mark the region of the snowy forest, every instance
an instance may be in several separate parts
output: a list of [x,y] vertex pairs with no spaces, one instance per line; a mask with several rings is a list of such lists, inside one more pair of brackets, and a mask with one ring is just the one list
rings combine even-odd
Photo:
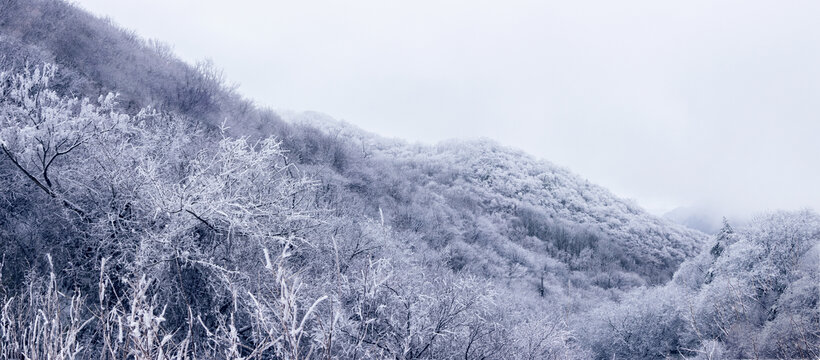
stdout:
[[162,43],[147,40],[61,0],[0,0],[0,343],[0,358],[10,359],[819,359],[820,351],[820,215],[809,209],[764,213],[744,225],[725,221],[719,231],[710,235],[662,219],[567,170],[489,140],[450,141],[428,146],[383,138],[318,113],[276,113],[241,97],[213,63],[186,64]]

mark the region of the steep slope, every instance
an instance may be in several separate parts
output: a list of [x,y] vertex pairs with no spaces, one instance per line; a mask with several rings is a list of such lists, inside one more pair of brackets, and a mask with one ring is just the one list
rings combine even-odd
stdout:
[[[214,128],[227,118],[230,134],[260,137],[271,135],[279,137],[292,159],[320,177],[327,185],[367,203],[367,216],[374,218],[380,206],[394,228],[420,233],[427,242],[438,248],[456,239],[453,262],[469,261],[466,246],[482,237],[515,243],[511,247],[529,254],[505,255],[502,260],[517,262],[536,272],[541,268],[536,261],[515,260],[509,257],[534,258],[546,253],[577,269],[599,271],[606,269],[635,273],[651,283],[657,283],[670,278],[676,267],[686,256],[694,254],[703,235],[659,219],[562,169],[490,143],[448,143],[432,147],[406,146],[399,142],[371,149],[362,142],[387,143],[380,139],[359,137],[358,141],[332,128],[309,125],[302,121],[295,127],[282,124],[278,115],[256,109],[223,85],[222,79],[210,68],[193,68],[172,57],[162,46],[142,41],[132,33],[124,31],[61,2],[39,1],[8,1],[0,18],[5,47],[34,48],[41,52],[40,58],[61,65],[66,91],[84,93],[92,97],[111,90],[121,93],[120,103],[132,110],[148,105],[185,115]],[[421,209],[433,211],[416,220],[411,213]],[[479,230],[476,224],[480,218],[492,225]],[[21,64],[23,60],[5,59],[7,63]],[[313,129],[323,129],[321,135]]]
[[24,1],[18,0],[3,0],[0,4],[0,32],[2,43],[0,62],[4,67],[20,68],[26,65],[47,62],[58,64],[61,68],[54,89],[61,93],[96,95],[109,92],[120,93],[119,100],[122,107],[132,112],[149,105],[161,110],[187,115],[192,119],[216,127],[230,114],[238,136],[259,132],[269,133],[279,120],[274,113],[255,110],[250,102],[241,98],[225,83],[220,73],[206,62],[191,66],[175,57],[169,47],[157,41],[145,41],[134,33],[117,27],[109,20],[98,18],[66,2],[45,0]]

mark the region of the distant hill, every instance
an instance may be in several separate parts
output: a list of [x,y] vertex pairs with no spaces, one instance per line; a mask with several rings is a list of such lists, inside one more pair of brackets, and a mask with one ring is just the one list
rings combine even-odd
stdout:
[[[384,139],[318,113],[304,113],[285,116],[291,123],[314,127],[331,136],[350,139],[386,168],[399,166],[403,175],[413,183],[409,197],[421,196],[428,191],[442,197],[440,207],[461,217],[457,223],[465,227],[452,229],[454,239],[467,231],[483,218],[492,218],[494,228],[490,237],[521,242],[528,238],[546,242],[546,249],[535,246],[528,249],[533,260],[545,254],[571,264],[587,248],[593,259],[585,265],[599,271],[604,269],[634,272],[654,283],[666,280],[682,260],[698,251],[704,235],[655,217],[634,204],[618,198],[604,188],[594,185],[565,169],[487,140],[463,141],[456,140],[428,146]],[[384,198],[383,208],[408,210],[394,199]],[[361,187],[378,183],[378,178],[359,179]],[[537,261],[523,264],[534,270],[538,268]],[[430,234],[430,239],[442,236]],[[403,188],[397,181],[396,187]]]
[[673,222],[702,232],[708,234],[714,234],[718,232],[723,225],[723,220],[725,217],[728,221],[737,226],[746,226],[752,221],[751,216],[739,216],[725,210],[721,210],[707,206],[686,206],[676,208],[664,214],[662,217]]
[[721,218],[719,215],[715,215],[713,211],[703,208],[679,207],[664,214],[663,218],[667,219],[674,222],[705,233],[710,234],[717,232],[721,225]]

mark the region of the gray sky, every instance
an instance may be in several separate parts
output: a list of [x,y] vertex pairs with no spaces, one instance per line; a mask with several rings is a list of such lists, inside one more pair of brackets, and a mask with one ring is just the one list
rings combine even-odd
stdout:
[[271,108],[320,111],[382,135],[429,143],[448,138],[489,137],[563,166],[659,214],[681,205],[713,206],[739,214],[779,208],[820,207],[820,1],[506,1],[349,0],[343,1],[79,0],[80,5],[142,35],[169,43],[184,60],[212,59],[247,97]]

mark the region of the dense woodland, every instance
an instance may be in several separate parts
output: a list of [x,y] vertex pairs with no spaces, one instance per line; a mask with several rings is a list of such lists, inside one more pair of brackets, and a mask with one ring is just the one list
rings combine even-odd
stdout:
[[12,359],[147,359],[226,358],[281,359],[315,358],[358,359],[630,359],[819,358],[820,349],[820,216],[810,210],[764,214],[736,230],[727,221],[717,234],[704,234],[656,217],[567,170],[487,140],[446,142],[430,146],[382,138],[317,113],[276,113],[242,98],[210,62],[191,66],[175,58],[167,45],[143,39],[60,0],[0,0],[0,281],[0,357]]

